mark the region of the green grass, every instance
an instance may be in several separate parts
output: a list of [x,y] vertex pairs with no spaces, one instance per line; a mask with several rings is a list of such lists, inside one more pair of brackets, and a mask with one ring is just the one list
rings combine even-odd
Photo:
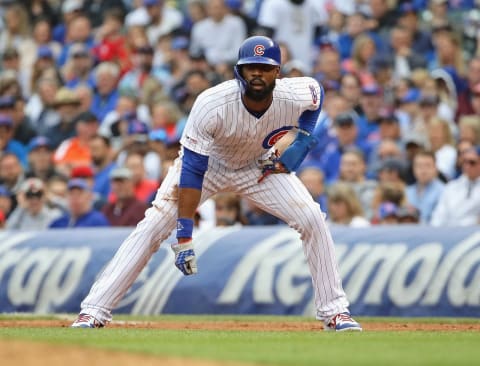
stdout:
[[[480,365],[480,332],[368,332],[347,334],[323,332],[279,332],[179,330],[139,329],[126,328],[84,329],[54,328],[0,328],[0,338],[11,339],[19,339],[133,352],[149,354],[192,358],[236,361],[266,365],[389,365]],[[307,318],[295,317],[208,317],[200,317],[202,321],[229,320],[258,320],[307,321]],[[445,319],[416,319],[411,321],[430,322],[480,322],[470,319]],[[199,320],[199,316],[163,316],[162,320],[182,321],[187,320]],[[158,317],[134,317],[117,316],[115,320],[158,320]],[[360,318],[362,322],[382,320],[377,318]],[[405,322],[406,319],[385,318],[383,320]],[[0,319],[12,319],[12,316],[0,316]],[[24,315],[16,318],[25,319]],[[41,317],[47,319],[53,317]]]

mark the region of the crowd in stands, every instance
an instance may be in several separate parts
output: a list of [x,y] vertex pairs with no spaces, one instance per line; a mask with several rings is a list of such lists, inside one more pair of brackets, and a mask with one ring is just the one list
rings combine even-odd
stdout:
[[[323,110],[314,133],[319,141],[296,173],[332,223],[360,227],[381,224],[480,225],[480,5],[478,0],[69,0],[1,0],[0,13],[0,228],[24,230],[92,226],[133,226],[140,220],[179,151],[179,140],[195,98],[207,88],[234,77],[233,68],[241,42],[250,35],[268,35],[282,46],[281,77],[312,76],[323,85]],[[205,203],[197,212],[198,225],[272,225],[284,223],[231,194],[223,194]]]

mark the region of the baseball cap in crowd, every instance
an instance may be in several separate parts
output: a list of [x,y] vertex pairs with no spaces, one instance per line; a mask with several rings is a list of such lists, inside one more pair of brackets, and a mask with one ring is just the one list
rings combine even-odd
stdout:
[[20,191],[25,194],[26,198],[33,197],[41,197],[44,193],[45,189],[45,185],[42,180],[38,178],[33,177],[25,180],[20,187]]
[[151,6],[160,5],[162,2],[162,0],[143,0],[143,5],[147,7]]
[[403,178],[406,168],[404,161],[398,158],[390,157],[381,161],[378,168],[378,172],[385,171],[394,171],[398,172],[399,176]]
[[65,87],[62,87],[56,92],[53,103],[52,103],[54,107],[58,107],[64,105],[78,105],[80,104],[80,100],[76,93],[72,90],[69,89]]
[[426,145],[426,141],[420,134],[412,132],[407,134],[406,134],[403,140],[405,147],[408,147],[414,145],[420,147],[425,147]]
[[8,95],[6,96],[4,96],[0,97],[0,109],[7,109],[12,108],[14,107],[17,100],[16,97]]
[[334,125],[340,126],[341,127],[346,126],[350,126],[355,125],[355,119],[351,112],[345,112],[337,115],[334,120]]
[[382,111],[380,112],[379,123],[399,123],[399,121],[396,115],[391,111]]
[[0,126],[11,127],[13,127],[13,121],[10,116],[9,116],[5,114],[0,114]]
[[48,138],[44,136],[38,136],[31,139],[28,145],[28,151],[30,152],[39,148],[45,147],[50,150],[52,150],[52,147]]
[[89,178],[93,178],[94,176],[94,172],[92,168],[92,167],[85,165],[86,166],[81,165],[83,166],[76,166],[72,169],[70,174],[70,178],[74,179],[75,178],[80,178],[84,179]]
[[242,0],[225,0],[225,5],[231,9],[234,10],[239,10],[241,9],[243,4]]
[[171,48],[174,50],[188,50],[189,46],[189,41],[187,37],[182,36],[178,36],[174,38],[173,38],[171,42]]
[[439,100],[438,96],[432,95],[424,95],[420,97],[419,102],[420,106],[437,106],[439,102]]
[[381,87],[376,84],[369,84],[362,86],[362,94],[365,95],[380,95],[381,93]]
[[384,202],[379,206],[378,211],[378,218],[382,220],[388,217],[397,217],[398,206],[393,203],[389,202]]
[[130,169],[129,169],[125,167],[117,167],[110,172],[109,177],[112,180],[119,179],[117,180],[131,179],[133,175]]
[[411,13],[416,14],[417,10],[418,10],[414,3],[409,2],[405,2],[401,4],[399,8],[400,14],[403,15]]
[[168,135],[166,131],[164,129],[160,128],[161,129],[156,129],[149,132],[148,136],[149,140],[155,141],[159,141],[165,143],[168,141]]
[[2,55],[2,57],[4,60],[8,60],[19,57],[19,54],[16,48],[9,46],[4,51]]
[[410,88],[407,92],[399,101],[399,102],[403,104],[408,103],[414,103],[419,101],[420,96],[420,92],[418,89],[414,88]]
[[398,208],[396,212],[396,215],[400,222],[403,222],[418,223],[418,222],[420,218],[420,213],[419,211],[416,207],[409,205],[405,206],[403,206]]
[[0,196],[7,197],[11,197],[11,193],[7,188],[6,186],[2,185],[0,185]]
[[90,54],[89,50],[85,44],[77,42],[70,46],[69,51],[69,57],[74,57],[72,58],[81,57],[85,57],[90,55]]
[[79,114],[74,120],[75,123],[79,123],[77,122],[84,123],[99,123],[98,119],[96,115],[89,111],[87,111]]
[[142,134],[148,134],[149,130],[147,125],[141,121],[136,119],[132,119],[134,120],[130,120],[128,125],[128,129],[127,131],[129,135]]
[[154,54],[154,50],[151,46],[147,44],[148,45],[143,45],[135,48],[134,52],[136,53],[143,54],[151,55]]
[[63,2],[62,7],[61,9],[63,14],[67,13],[71,13],[73,12],[82,10],[83,6],[83,1],[81,0],[67,0]]
[[381,70],[388,69],[393,67],[393,63],[392,59],[388,56],[384,54],[380,54],[373,56],[373,58],[369,61],[368,66],[371,72],[374,74]]
[[68,190],[77,189],[86,190],[90,191],[90,188],[88,183],[85,179],[79,178],[74,178],[69,180],[67,187]]
[[38,47],[37,52],[37,58],[39,59],[44,58],[48,58],[52,59],[53,57],[53,53],[50,47],[49,47],[45,45],[42,45]]
[[282,67],[282,71],[284,74],[288,74],[294,70],[296,70],[304,75],[308,75],[309,71],[306,65],[300,60],[296,59],[292,59],[284,64]]

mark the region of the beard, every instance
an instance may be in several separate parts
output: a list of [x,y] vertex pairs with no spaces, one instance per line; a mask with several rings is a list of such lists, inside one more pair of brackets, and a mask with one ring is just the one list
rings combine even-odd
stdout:
[[[269,98],[275,87],[275,80],[270,84],[269,85],[265,84],[262,80],[261,80],[257,78],[250,80],[245,89],[245,96],[248,98],[257,102],[259,102]],[[250,84],[254,81],[261,81],[263,84],[263,88],[258,90],[253,88],[252,84]]]

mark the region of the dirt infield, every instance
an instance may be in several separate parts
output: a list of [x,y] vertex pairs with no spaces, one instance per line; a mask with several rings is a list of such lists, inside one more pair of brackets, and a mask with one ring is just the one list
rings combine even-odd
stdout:
[[[320,331],[324,328],[320,322],[304,321],[254,321],[232,320],[225,321],[221,320],[196,321],[161,320],[157,321],[129,321],[125,322],[121,321],[114,321],[107,326],[111,328],[165,329],[174,330],[213,330],[236,331]],[[411,322],[397,322],[362,322],[363,329],[366,331],[480,331],[480,323],[472,323],[432,322],[425,323]],[[72,322],[68,320],[0,320],[0,327],[4,328],[11,327],[69,327]]]
[[44,344],[32,342],[8,341],[4,341],[0,340],[0,356],[1,364],[7,366],[66,366],[98,366],[152,366],[156,365],[169,366],[249,366],[245,364],[227,362],[205,361],[166,357],[161,357],[147,356],[123,352],[94,350],[90,348],[84,348]]

